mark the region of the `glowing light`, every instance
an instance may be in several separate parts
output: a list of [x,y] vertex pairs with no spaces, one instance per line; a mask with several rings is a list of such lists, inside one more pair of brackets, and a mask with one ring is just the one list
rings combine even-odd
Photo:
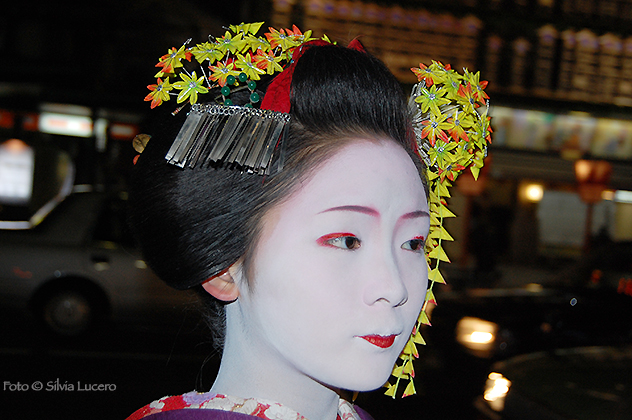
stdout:
[[615,202],[624,203],[632,203],[632,191],[619,190],[614,193],[614,200]]
[[528,184],[525,188],[525,196],[527,200],[533,202],[537,202],[541,201],[543,197],[544,189],[542,185],[538,184]]
[[489,374],[485,387],[484,398],[492,409],[498,412],[503,410],[505,398],[511,386],[511,382],[501,374],[496,372],[493,372]]
[[541,201],[543,197],[544,193],[544,185],[540,183],[536,182],[525,182],[520,182],[518,194],[521,200],[525,202],[537,203]]
[[2,145],[8,153],[19,153],[30,148],[24,141],[17,139],[13,138],[8,140],[3,143],[2,144]]
[[602,199],[605,200],[610,201],[614,200],[615,194],[615,192],[611,190],[604,190],[602,193]]
[[586,160],[577,160],[575,163],[575,172],[577,180],[583,182],[587,181],[590,176],[592,169],[591,162]]
[[457,323],[456,332],[456,338],[459,343],[480,357],[487,357],[491,356],[498,328],[498,324],[478,318],[470,317],[464,317]]
[[489,343],[494,340],[494,336],[493,334],[489,332],[475,331],[469,337],[469,339],[465,338],[472,343],[476,343],[483,344]]

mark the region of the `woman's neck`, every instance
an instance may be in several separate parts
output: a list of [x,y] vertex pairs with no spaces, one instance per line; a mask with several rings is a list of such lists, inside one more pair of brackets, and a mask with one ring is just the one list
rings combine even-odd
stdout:
[[211,391],[217,393],[245,398],[260,398],[274,401],[291,408],[310,420],[336,420],[339,398],[336,392],[296,369],[285,360],[275,349],[262,345],[256,340],[252,340],[252,333],[246,325],[239,307],[239,300],[226,306],[226,337],[219,372]]

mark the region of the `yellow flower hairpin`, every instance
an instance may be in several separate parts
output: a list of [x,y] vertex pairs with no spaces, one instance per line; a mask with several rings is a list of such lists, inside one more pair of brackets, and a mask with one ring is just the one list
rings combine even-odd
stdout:
[[[150,101],[152,109],[176,96],[176,103],[197,103],[200,95],[206,94],[214,87],[222,88],[223,104],[228,105],[232,104],[229,98],[231,86],[245,85],[253,94],[256,87],[256,82],[264,75],[272,75],[282,71],[284,65],[288,63],[295,48],[312,39],[310,30],[303,33],[295,25],[290,29],[279,29],[269,28],[269,32],[261,36],[256,36],[264,22],[230,25],[222,37],[215,38],[209,37],[208,41],[190,47],[191,39],[187,40],[180,48],[170,48],[167,53],[161,57],[156,65],[161,70],[155,75],[157,82],[148,86],[150,93],[146,95],[145,101]],[[187,63],[196,64],[199,72],[189,71]],[[252,95],[251,104],[257,103],[261,99],[256,95]]]

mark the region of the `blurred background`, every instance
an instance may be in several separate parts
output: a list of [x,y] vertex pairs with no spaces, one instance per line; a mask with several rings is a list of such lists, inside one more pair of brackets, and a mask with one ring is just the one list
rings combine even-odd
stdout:
[[[0,10],[0,268],[0,416],[28,418],[121,418],[160,396],[210,388],[218,360],[192,294],[173,293],[161,285],[136,251],[125,220],[126,186],[134,155],[132,138],[146,131],[151,115],[145,97],[159,57],[190,38],[199,43],[233,23],[261,21],[277,28],[295,25],[345,44],[358,35],[369,51],[384,60],[408,91],[416,80],[409,68],[434,60],[481,74],[491,98],[493,142],[480,180],[464,174],[457,181],[448,205],[459,217],[445,223],[455,242],[444,245],[452,264],[443,264],[446,284],[434,288],[438,301],[417,368],[417,395],[396,403],[376,392],[360,396],[359,402],[379,420],[405,418],[451,419],[632,418],[632,390],[629,346],[632,336],[632,0],[441,0],[357,1],[335,0],[135,0],[96,2],[12,2]],[[115,384],[115,390],[78,392],[78,384]],[[39,381],[45,389],[37,392],[32,385]]]

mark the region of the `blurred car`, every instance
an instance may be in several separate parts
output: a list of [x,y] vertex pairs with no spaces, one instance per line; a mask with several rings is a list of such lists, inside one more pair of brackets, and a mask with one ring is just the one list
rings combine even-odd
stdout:
[[143,323],[147,326],[162,326],[180,323],[183,319],[183,305],[189,305],[196,300],[186,293],[176,293],[161,282],[146,265],[133,245],[126,223],[124,192],[112,193],[98,192],[90,185],[75,185],[75,165],[68,153],[49,142],[38,141],[32,145],[15,138],[0,142],[0,304],[5,318],[18,314],[32,314],[47,329],[57,334],[71,336],[85,333],[107,320],[123,321],[127,325]]
[[[459,392],[465,398],[472,398],[480,393],[492,363],[517,355],[540,351],[585,346],[632,344],[632,290],[628,285],[632,284],[632,270],[614,275],[608,267],[602,267],[599,280],[593,277],[572,279],[547,285],[533,284],[521,288],[497,289],[474,289],[443,293],[437,299],[439,303],[431,313],[432,326],[426,333],[429,344],[439,356],[440,363],[447,376],[458,378],[453,385],[460,387]],[[621,257],[626,270],[631,264],[630,253]]]
[[125,194],[109,194],[91,191],[88,187],[86,192],[75,192],[64,199],[45,218],[29,229],[0,229],[0,303],[4,309],[31,313],[49,330],[57,334],[72,336],[83,334],[104,321],[111,320],[128,324],[137,322],[155,325],[170,325],[182,322],[184,309],[195,304],[195,297],[186,293],[176,293],[162,282],[147,266],[133,245],[125,223]]
[[487,418],[511,420],[562,420],[566,419],[587,420],[632,420],[632,346],[620,347],[587,347],[541,352],[518,356],[495,364],[492,371],[489,375],[483,395],[476,400],[476,406]]

